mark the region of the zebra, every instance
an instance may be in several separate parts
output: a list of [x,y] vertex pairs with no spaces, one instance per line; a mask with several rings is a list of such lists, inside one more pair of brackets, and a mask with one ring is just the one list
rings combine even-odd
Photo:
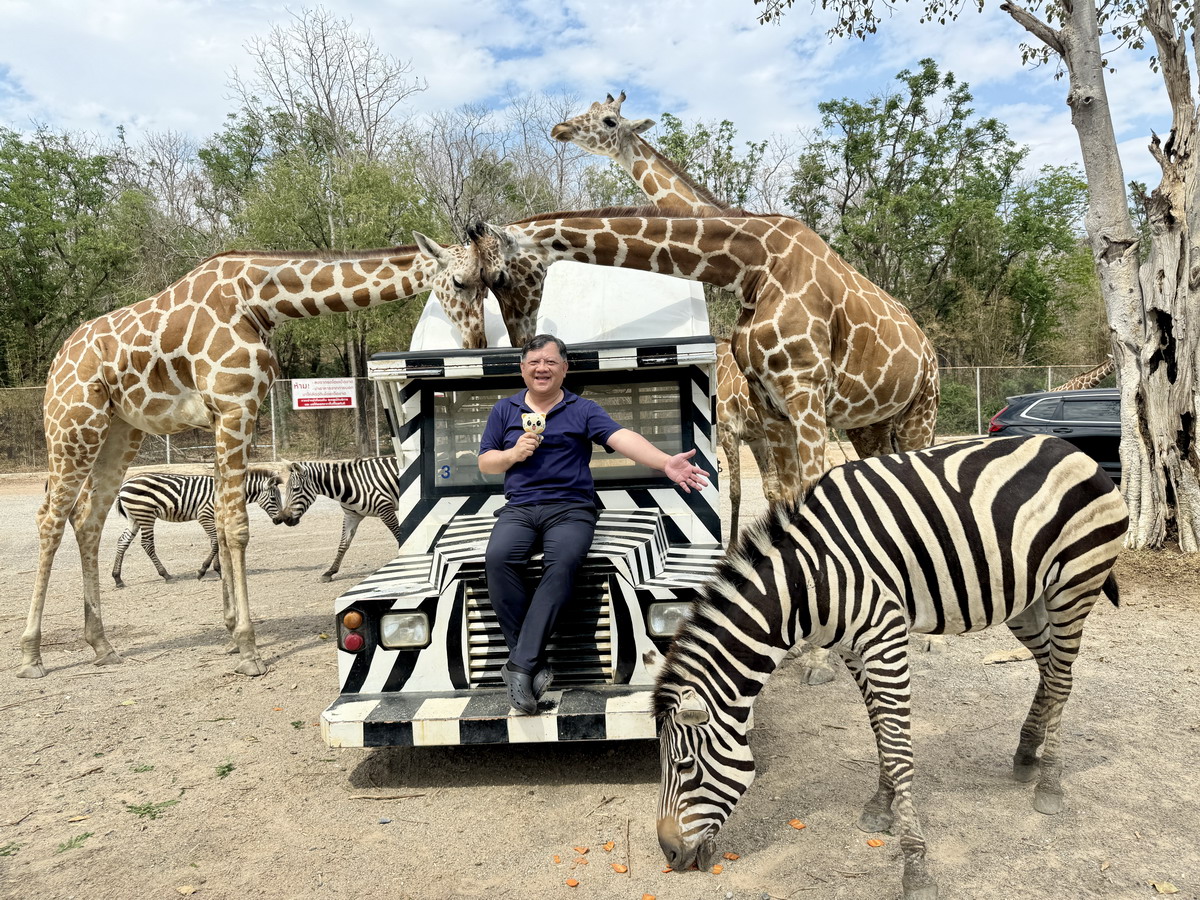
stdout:
[[294,524],[320,494],[340,503],[344,515],[341,538],[332,564],[321,576],[321,581],[328,583],[339,570],[343,558],[363,517],[379,517],[400,544],[403,540],[397,513],[399,493],[399,465],[394,455],[332,462],[289,462],[286,501],[282,516],[287,525]]
[[935,899],[937,888],[925,862],[925,842],[912,802],[911,700],[907,643],[909,632],[941,634],[968,632],[1004,622],[1033,655],[1041,677],[1014,756],[1013,775],[1019,782],[1037,781],[1032,805],[1046,815],[1062,810],[1060,724],[1085,616],[1103,593],[1116,606],[1120,595],[1112,570],[1128,525],[1128,512],[1119,492],[1097,463],[1057,437],[1029,437],[973,440],[847,463],[828,472],[798,502],[777,505],[750,529],[708,582],[664,658],[647,659],[657,676],[653,708],[660,721],[661,780],[657,824],[659,842],[672,868],[708,867],[717,834],[756,774],[747,738],[754,700],[791,645],[802,639],[840,652],[865,701],[880,760],[877,790],[863,808],[857,827],[868,832],[887,831],[898,817],[905,900]]
[[[210,540],[210,553],[200,568],[197,578],[202,579],[210,565],[219,576],[221,570],[218,554],[218,541],[215,522],[215,501],[214,478],[209,475],[188,475],[158,472],[150,472],[131,477],[122,484],[117,499],[117,510],[130,523],[119,538],[112,574],[117,587],[125,587],[121,574],[123,558],[134,537],[140,532],[142,545],[161,577],[169,583],[173,580],[157,556],[154,544],[154,527],[158,518],[172,523],[198,520]],[[245,483],[247,503],[256,502],[271,518],[274,525],[282,523],[279,487],[283,480],[278,474],[263,468],[250,468]]]

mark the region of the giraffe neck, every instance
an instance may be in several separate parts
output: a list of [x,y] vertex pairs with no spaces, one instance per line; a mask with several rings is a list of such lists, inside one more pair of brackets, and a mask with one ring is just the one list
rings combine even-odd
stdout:
[[507,227],[543,267],[559,260],[571,260],[659,273],[705,283],[741,294],[745,292],[747,269],[766,265],[768,261],[767,245],[760,235],[750,235],[744,223],[763,221],[758,219],[623,217],[619,218],[570,218],[521,223]]
[[365,309],[412,296],[430,289],[437,270],[437,263],[413,248],[407,247],[360,256],[348,256],[334,259],[265,253],[238,253],[214,257],[212,261],[223,278],[235,283],[247,306],[267,319],[272,327],[288,319],[305,318]]
[[671,161],[640,137],[635,137],[617,160],[653,204],[658,208],[686,211],[696,215],[710,214],[715,210],[728,209],[706,189],[694,181]]

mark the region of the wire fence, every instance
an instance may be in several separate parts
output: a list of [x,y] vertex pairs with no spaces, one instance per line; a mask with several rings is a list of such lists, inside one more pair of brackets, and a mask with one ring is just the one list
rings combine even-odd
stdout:
[[[340,459],[392,453],[386,416],[370,380],[359,378],[356,384],[358,408],[293,409],[291,380],[276,381],[257,420],[251,462],[277,462],[284,459]],[[942,367],[941,372],[941,400],[937,430],[940,435],[983,434],[991,417],[1004,406],[1006,397],[1052,388],[1093,367],[1086,365],[1068,366],[1012,367]],[[46,454],[42,417],[44,387],[0,389],[0,473],[45,472]],[[202,429],[193,429],[169,436],[147,436],[134,466],[212,462],[214,449],[212,432]]]

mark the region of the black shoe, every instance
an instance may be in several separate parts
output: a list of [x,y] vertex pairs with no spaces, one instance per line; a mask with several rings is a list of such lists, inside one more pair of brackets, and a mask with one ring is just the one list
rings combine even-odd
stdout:
[[530,674],[512,669],[507,661],[502,667],[500,671],[501,676],[507,688],[509,700],[512,707],[526,714],[534,714],[537,709],[537,702]]
[[532,687],[534,695],[539,701],[547,690],[552,686],[555,673],[549,665],[545,665],[532,676]]

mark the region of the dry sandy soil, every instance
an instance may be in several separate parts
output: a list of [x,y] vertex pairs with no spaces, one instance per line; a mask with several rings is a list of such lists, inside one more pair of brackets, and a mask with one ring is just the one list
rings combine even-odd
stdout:
[[[752,739],[760,774],[720,838],[724,872],[665,873],[653,826],[659,766],[654,742],[336,751],[325,748],[315,723],[337,689],[331,616],[333,597],[388,559],[395,546],[380,522],[366,522],[333,584],[318,581],[336,546],[341,511],[320,501],[297,529],[275,528],[254,511],[250,585],[259,645],[271,671],[257,680],[233,675],[223,644],[218,583],[192,577],[207,548],[196,524],[160,526],[159,555],[180,580],[164,585],[138,546],[127,554],[122,591],[104,574],[105,622],[126,665],[96,669],[81,635],[78,556],[69,540],[60,553],[43,626],[47,679],[13,679],[36,558],[33,517],[42,490],[40,477],[1,477],[0,638],[8,671],[0,672],[0,896],[7,898],[320,898],[641,898],[888,898],[900,896],[898,840],[873,849],[855,826],[860,805],[874,789],[874,747],[859,696],[844,669],[833,684],[808,688],[786,663],[759,701]],[[917,800],[942,898],[1138,898],[1177,888],[1180,899],[1200,897],[1197,779],[1200,561],[1165,553],[1125,555],[1119,563],[1123,608],[1098,607],[1090,620],[1064,727],[1066,809],[1057,818],[1040,815],[1031,807],[1032,787],[1010,780],[1010,759],[1036,680],[1032,663],[985,664],[986,656],[1018,646],[1005,629],[951,639],[945,650],[915,659]],[[102,572],[110,565],[121,520],[113,515],[105,539]],[[748,508],[761,510],[761,497],[747,479]]]

